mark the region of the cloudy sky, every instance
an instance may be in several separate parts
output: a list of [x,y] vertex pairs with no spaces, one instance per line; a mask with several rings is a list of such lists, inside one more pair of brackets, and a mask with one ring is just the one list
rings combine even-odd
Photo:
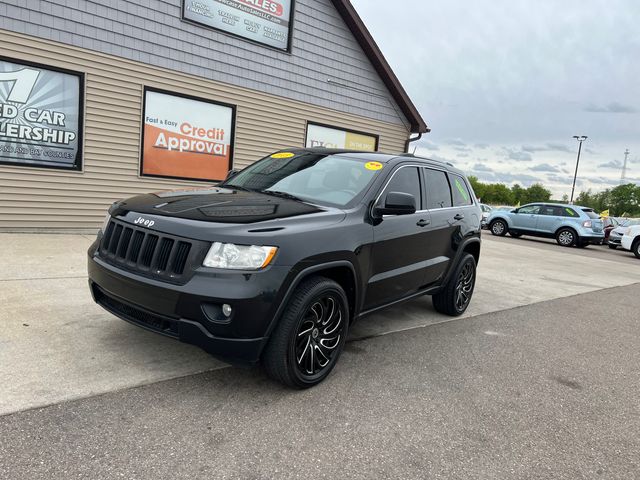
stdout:
[[469,0],[435,1],[401,0],[351,0],[376,40],[432,131],[418,145],[418,153],[451,161],[457,166],[485,181],[517,182],[526,186],[538,180],[552,190],[557,198],[570,193],[578,146],[572,135],[589,136],[583,147],[576,191],[591,188],[595,191],[619,184],[625,148],[630,149],[627,179],[640,184],[640,2],[636,0],[497,0],[478,2]]

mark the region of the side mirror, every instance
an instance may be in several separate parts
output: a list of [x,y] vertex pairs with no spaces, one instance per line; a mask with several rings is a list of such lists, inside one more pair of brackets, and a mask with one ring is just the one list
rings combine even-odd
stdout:
[[377,206],[374,208],[374,212],[377,216],[388,215],[404,215],[416,213],[416,201],[414,195],[401,192],[388,192],[384,201],[384,206]]
[[240,172],[240,170],[232,169],[233,170],[229,170],[227,175],[225,179],[225,180],[229,180],[230,179],[236,175]]
[[511,214],[512,213],[518,214],[519,213],[519,209],[516,208],[516,209],[511,210]]

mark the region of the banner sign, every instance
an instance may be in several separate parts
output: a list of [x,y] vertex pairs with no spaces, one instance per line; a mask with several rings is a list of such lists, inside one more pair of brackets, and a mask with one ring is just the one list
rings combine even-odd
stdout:
[[232,164],[235,107],[206,100],[145,88],[144,117],[141,168],[141,175],[186,179],[218,181],[225,179]]
[[74,170],[81,170],[83,74],[61,70],[20,61],[0,58],[0,163],[24,166],[47,167]]
[[378,145],[378,136],[369,134],[311,123],[307,123],[306,148],[318,147],[333,148],[366,151],[377,151]]
[[183,7],[183,18],[266,45],[283,50],[288,51],[291,31],[293,0],[184,0]]

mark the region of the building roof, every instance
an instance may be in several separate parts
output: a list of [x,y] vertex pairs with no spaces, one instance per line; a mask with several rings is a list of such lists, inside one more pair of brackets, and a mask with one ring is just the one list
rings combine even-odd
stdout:
[[343,18],[393,97],[405,116],[409,121],[411,125],[411,131],[417,133],[428,133],[430,130],[426,123],[409,97],[378,46],[362,20],[349,0],[331,0]]

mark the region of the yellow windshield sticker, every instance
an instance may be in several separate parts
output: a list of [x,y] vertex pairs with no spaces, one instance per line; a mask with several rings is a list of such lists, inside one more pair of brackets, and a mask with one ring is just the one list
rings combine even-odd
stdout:
[[369,170],[379,170],[383,168],[383,167],[382,163],[378,162],[369,162],[365,164],[365,168]]
[[281,159],[290,158],[295,156],[295,154],[291,152],[281,152],[270,155],[272,156],[270,157],[276,159]]

